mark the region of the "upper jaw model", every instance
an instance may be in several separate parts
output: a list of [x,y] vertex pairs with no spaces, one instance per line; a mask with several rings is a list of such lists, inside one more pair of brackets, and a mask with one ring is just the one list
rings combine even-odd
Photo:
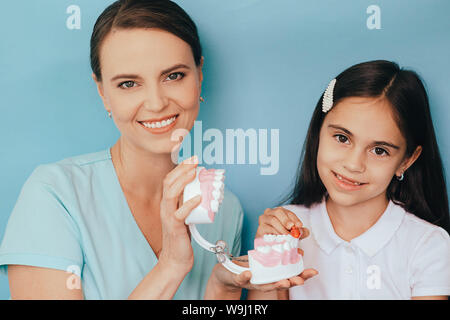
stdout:
[[224,196],[224,169],[207,169],[203,167],[196,167],[197,173],[195,179],[185,187],[183,195],[183,203],[198,195],[202,196],[201,204],[191,211],[191,214],[185,219],[185,224],[197,224],[212,223],[221,203],[222,203]]

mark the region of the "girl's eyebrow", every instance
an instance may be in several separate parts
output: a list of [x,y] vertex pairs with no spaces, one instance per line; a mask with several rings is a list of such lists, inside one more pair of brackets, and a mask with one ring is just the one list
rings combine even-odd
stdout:
[[[384,141],[374,141],[373,144],[376,145],[382,145],[390,147],[398,150],[400,147],[392,143]],[[353,134],[347,129],[343,127],[336,125],[331,124],[327,126],[329,127],[327,128],[332,128],[336,129],[341,130],[347,134],[351,137],[353,137]]]
[[[116,80],[124,78],[131,79],[140,79],[142,78],[138,75],[134,74],[120,74],[113,77],[112,77],[110,81],[112,82]],[[177,64],[173,66],[164,70],[161,72],[161,76],[169,73],[173,71],[180,68],[189,69],[191,68],[184,64]]]

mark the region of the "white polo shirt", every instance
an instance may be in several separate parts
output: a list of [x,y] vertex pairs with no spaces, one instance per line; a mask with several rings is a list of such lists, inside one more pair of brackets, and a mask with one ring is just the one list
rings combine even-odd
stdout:
[[325,201],[309,208],[299,205],[289,205],[284,207],[295,213],[312,234],[300,242],[300,246],[304,251],[304,268],[314,268],[320,273],[303,284],[290,289],[290,299],[409,299],[415,296],[450,295],[450,239],[448,233],[443,229],[425,221],[405,211],[402,207],[390,202],[382,216],[369,230],[348,242],[342,239],[335,233],[326,209]]

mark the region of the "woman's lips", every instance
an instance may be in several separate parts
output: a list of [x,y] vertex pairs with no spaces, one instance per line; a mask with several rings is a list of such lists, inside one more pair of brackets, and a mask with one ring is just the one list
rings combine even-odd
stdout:
[[361,188],[367,184],[368,183],[365,183],[354,180],[351,179],[339,174],[332,171],[334,178],[335,181],[338,186],[345,190],[352,191],[361,189]]
[[146,130],[152,133],[156,134],[160,134],[165,133],[171,130],[175,125],[179,116],[180,115],[177,114],[173,115],[167,116],[163,118],[147,120],[143,121],[138,121],[139,124]]

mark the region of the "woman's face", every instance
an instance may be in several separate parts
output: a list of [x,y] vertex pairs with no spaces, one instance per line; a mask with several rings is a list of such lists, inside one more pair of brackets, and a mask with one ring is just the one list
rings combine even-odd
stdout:
[[97,83],[99,92],[107,111],[111,112],[112,117],[121,134],[121,139],[139,149],[159,154],[170,153],[180,140],[171,139],[173,132],[178,129],[191,130],[198,113],[202,79],[202,65],[196,66],[190,46],[180,38],[168,32],[158,29],[121,29],[110,32],[104,40],[100,52],[100,60],[102,81]]
[[335,203],[345,206],[355,205],[372,200],[386,201],[386,190],[394,175],[400,176],[415,160],[420,153],[405,160],[406,142],[393,117],[391,108],[386,99],[350,97],[342,100],[328,112],[321,127],[317,163],[318,173],[330,197]]

